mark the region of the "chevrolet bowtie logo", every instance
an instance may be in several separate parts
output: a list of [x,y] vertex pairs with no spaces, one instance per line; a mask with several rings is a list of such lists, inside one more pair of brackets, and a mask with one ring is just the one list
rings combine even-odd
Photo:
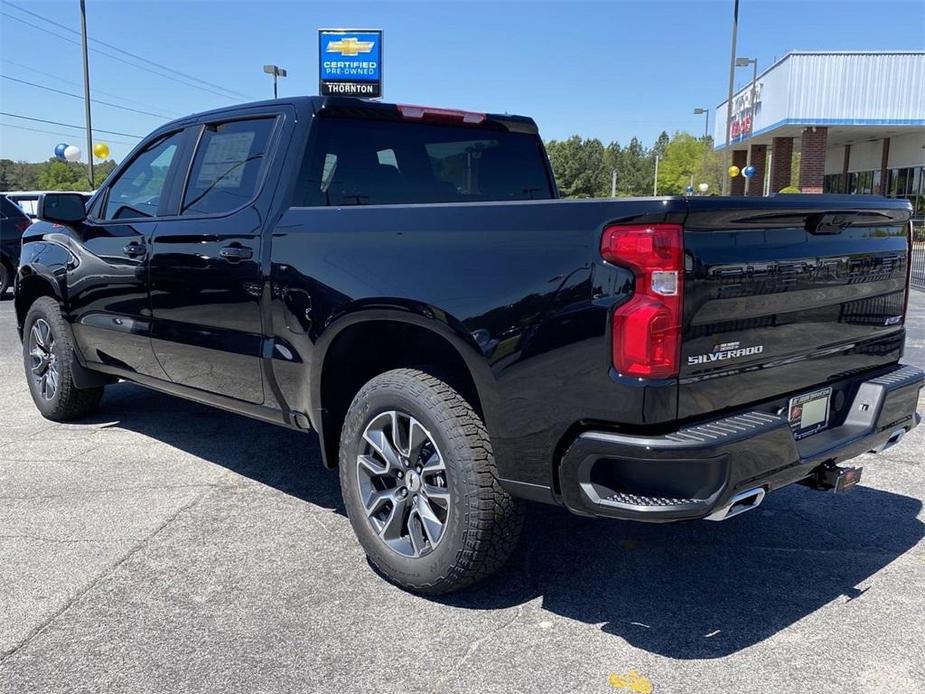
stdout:
[[355,57],[362,53],[370,53],[374,46],[374,41],[359,41],[357,38],[352,37],[334,41],[327,43],[327,52],[338,53],[344,56],[351,57]]

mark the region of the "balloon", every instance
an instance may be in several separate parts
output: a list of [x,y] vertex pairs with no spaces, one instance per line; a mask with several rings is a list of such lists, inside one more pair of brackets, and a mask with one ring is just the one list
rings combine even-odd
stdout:
[[67,161],[72,162],[76,162],[80,160],[81,156],[81,150],[77,146],[73,145],[68,145],[64,151],[64,156]]
[[64,161],[64,155],[65,149],[69,146],[65,143],[60,143],[55,146],[54,151],[54,156],[58,159]]
[[728,175],[733,178],[739,175],[740,171],[739,167],[733,165],[728,168]]
[[93,152],[96,157],[100,159],[107,159],[110,154],[110,150],[108,145],[104,143],[96,143],[93,147]]
[[756,171],[755,167],[752,165],[747,165],[742,171],[742,175],[748,178],[752,177]]
[[707,192],[709,188],[709,184],[704,182],[698,185],[698,189],[701,193],[705,193]]

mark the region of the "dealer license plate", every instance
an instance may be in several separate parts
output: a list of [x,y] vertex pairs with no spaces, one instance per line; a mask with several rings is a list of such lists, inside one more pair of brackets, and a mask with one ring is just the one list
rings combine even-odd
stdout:
[[789,402],[788,412],[789,422],[795,439],[799,440],[816,433],[825,428],[828,424],[830,405],[830,400],[832,391],[831,387],[825,388],[791,398]]

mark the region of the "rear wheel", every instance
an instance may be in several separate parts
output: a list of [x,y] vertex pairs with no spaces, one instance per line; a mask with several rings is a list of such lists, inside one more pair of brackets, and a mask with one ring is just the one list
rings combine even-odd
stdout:
[[49,297],[41,297],[35,301],[29,309],[24,323],[23,338],[23,354],[26,375],[33,401],[43,416],[54,421],[64,421],[85,416],[95,410],[101,400],[103,388],[78,389],[74,383],[71,366],[74,360],[74,354],[70,331],[64,320],[57,302]]
[[389,579],[408,589],[425,594],[439,594],[459,589],[491,574],[506,561],[518,540],[523,518],[522,505],[498,484],[490,443],[484,424],[468,403],[446,383],[424,372],[402,368],[377,376],[359,391],[348,411],[342,432],[340,448],[340,479],[346,509],[356,535],[374,566]]

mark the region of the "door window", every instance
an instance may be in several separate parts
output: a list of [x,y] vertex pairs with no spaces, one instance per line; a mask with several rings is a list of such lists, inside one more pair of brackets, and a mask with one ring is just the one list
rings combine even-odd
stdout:
[[182,140],[182,130],[155,141],[139,154],[135,159],[119,176],[115,183],[110,187],[105,210],[104,219],[113,220],[148,218],[156,216],[163,194],[171,165],[174,161]]
[[275,117],[207,125],[199,143],[185,194],[181,215],[214,214],[228,212],[239,208],[254,198],[266,164],[267,148],[275,122]]

